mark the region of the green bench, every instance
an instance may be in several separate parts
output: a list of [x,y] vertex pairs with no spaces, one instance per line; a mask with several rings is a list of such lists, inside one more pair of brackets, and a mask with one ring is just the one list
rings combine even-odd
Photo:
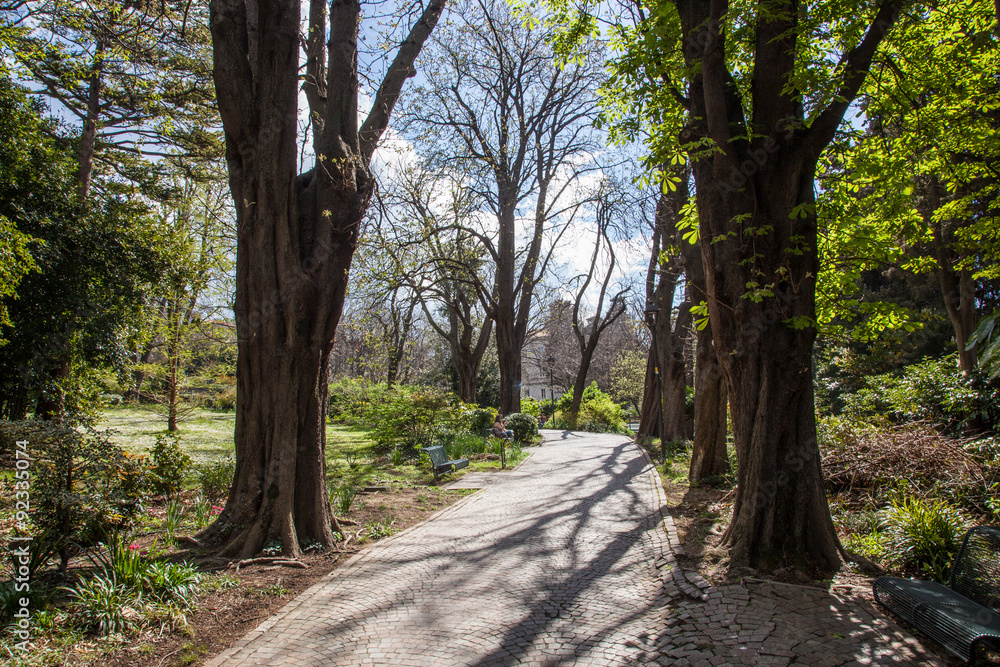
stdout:
[[983,658],[994,664],[991,654],[996,655],[1000,647],[1000,546],[1000,526],[975,527],[967,533],[951,571],[948,587],[934,582],[880,576],[872,584],[877,603],[909,623],[965,661],[978,662]]
[[442,445],[422,448],[428,455],[432,463],[434,479],[437,480],[439,474],[450,472],[469,466],[469,459],[463,459],[449,460]]

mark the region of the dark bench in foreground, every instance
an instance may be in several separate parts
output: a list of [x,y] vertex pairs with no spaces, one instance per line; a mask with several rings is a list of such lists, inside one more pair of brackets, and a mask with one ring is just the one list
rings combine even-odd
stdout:
[[436,480],[440,474],[454,471],[465,467],[469,465],[469,459],[463,459],[449,460],[444,450],[444,446],[434,446],[422,448],[430,457],[433,468],[434,479]]
[[974,528],[967,533],[952,568],[948,587],[935,582],[886,577],[878,577],[873,583],[873,592],[878,603],[912,625],[962,659],[969,662],[1000,653],[1000,526]]

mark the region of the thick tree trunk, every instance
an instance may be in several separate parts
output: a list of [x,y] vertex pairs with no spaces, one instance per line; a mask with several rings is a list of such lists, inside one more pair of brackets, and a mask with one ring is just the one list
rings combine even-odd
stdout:
[[812,566],[829,571],[840,568],[840,549],[825,494],[816,434],[811,363],[816,330],[815,283],[818,270],[817,227],[814,192],[815,165],[862,85],[878,45],[895,20],[899,8],[889,1],[881,4],[862,40],[841,58],[837,97],[806,123],[802,100],[788,82],[797,65],[797,41],[802,33],[795,1],[781,2],[764,9],[748,8],[745,18],[753,23],[755,68],[749,90],[744,91],[735,83],[726,52],[727,3],[678,0],[685,57],[693,72],[689,85],[690,123],[680,138],[689,148],[695,178],[710,320],[718,358],[728,385],[738,464],[738,482],[732,521],[725,535],[733,563],[768,569],[784,566]]
[[[693,485],[704,479],[720,477],[730,472],[726,444],[728,395],[723,374],[716,355],[711,328],[704,327],[696,331],[696,356],[694,372],[695,405],[693,446],[689,480]],[[688,243],[684,238],[677,238],[687,278],[688,298],[692,304],[697,305],[708,300],[704,267],[700,245]]]
[[726,442],[728,397],[724,378],[717,359],[709,327],[698,331],[695,371],[695,419],[692,458],[688,481],[694,484],[706,479],[719,477],[729,472],[729,467]]
[[580,406],[582,402],[582,395],[586,387],[586,380],[596,347],[596,339],[591,346],[589,345],[582,350],[580,366],[574,379],[573,390],[569,420],[571,428],[576,428]]
[[500,375],[500,412],[505,415],[520,412],[522,366],[521,357],[523,338],[519,337],[516,316],[517,307],[515,277],[515,229],[513,208],[507,215],[500,215],[500,229],[498,243],[499,262],[496,270],[497,304],[493,317],[495,325],[498,360]]
[[[251,4],[238,0],[211,0],[214,76],[226,140],[228,169],[237,218],[237,250],[235,314],[237,338],[236,474],[225,509],[202,536],[210,540],[223,540],[223,554],[248,557],[272,540],[280,540],[283,554],[298,555],[300,540],[311,539],[328,548],[333,542],[333,521],[326,488],[325,423],[329,356],[342,310],[359,226],[367,209],[375,184],[368,165],[415,59],[443,10],[444,0],[431,0],[401,45],[380,86],[371,113],[360,128],[358,122],[357,39],[362,7],[357,3],[311,3],[307,94],[314,117],[314,145],[317,167],[298,176],[298,113],[301,7],[295,0]],[[326,31],[329,10],[329,41],[318,33]],[[320,56],[325,43],[329,61]]]
[[671,323],[671,317],[663,317],[664,309],[657,316],[657,338],[662,368],[661,372],[663,412],[663,439],[667,441],[681,441],[687,439],[686,408],[686,391],[687,387],[684,336],[690,322],[690,304],[685,302],[680,306],[677,318]]
[[639,414],[639,428],[637,432],[637,438],[651,438],[659,436],[659,425],[660,405],[654,357],[654,352],[650,348],[647,358],[642,404]]

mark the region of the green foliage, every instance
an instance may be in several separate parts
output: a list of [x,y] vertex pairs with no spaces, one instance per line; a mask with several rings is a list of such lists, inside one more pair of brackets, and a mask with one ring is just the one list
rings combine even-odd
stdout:
[[373,540],[377,540],[390,536],[396,532],[393,526],[394,520],[389,517],[381,521],[370,521],[366,523],[364,527],[368,537]]
[[205,464],[197,465],[196,474],[204,497],[213,500],[224,500],[228,495],[234,478],[236,463],[234,457],[230,456],[215,460]]
[[541,413],[541,402],[530,397],[525,397],[521,399],[521,413],[529,415],[533,417],[537,420]]
[[[577,418],[576,429],[591,432],[605,432],[626,434],[630,433],[624,420],[624,416],[621,406],[616,403],[606,394],[599,389],[596,382],[592,383],[584,390]],[[572,397],[571,393],[565,393],[557,402],[557,410],[552,428],[569,428],[568,420],[569,412],[572,402]]]
[[366,417],[372,405],[383,402],[386,398],[388,391],[384,383],[373,383],[364,378],[343,378],[328,386],[328,417],[332,423],[355,425],[368,424]]
[[526,442],[538,435],[537,417],[529,414],[521,413],[515,413],[507,416],[505,420],[507,426],[513,433],[514,440],[520,442]]
[[331,506],[338,515],[345,515],[349,512],[357,494],[357,488],[351,484],[342,483],[335,486],[331,484],[329,487],[329,500]]
[[398,446],[411,449],[436,443],[468,427],[471,409],[453,394],[439,389],[398,385],[388,388],[381,384],[375,385],[362,381],[346,380],[331,386],[330,393],[331,414],[339,422],[371,425],[372,437],[381,449],[387,452]]
[[913,497],[893,502],[882,514],[887,541],[886,559],[894,566],[904,571],[917,572],[938,582],[946,582],[951,565],[961,545],[961,538],[972,523],[963,513],[943,500],[930,500]]
[[645,390],[645,373],[647,361],[647,354],[638,348],[620,352],[611,369],[611,384],[608,392],[612,399],[620,404],[628,405],[633,414],[638,415],[641,405],[642,397]]
[[1000,418],[997,408],[1000,403],[1000,382],[988,380],[979,373],[967,375],[958,368],[955,354],[939,359],[930,359],[904,368],[900,374],[888,373],[866,378],[863,387],[854,394],[844,397],[844,412],[852,416],[869,419],[885,417],[897,422],[923,420],[940,425],[947,430],[955,431],[960,429],[974,416],[986,422],[985,426],[994,426]]
[[144,459],[137,458],[110,442],[108,434],[71,428],[49,422],[29,421],[14,423],[0,423],[0,438],[9,448],[15,440],[28,440],[31,445],[31,509],[29,513],[32,531],[36,539],[48,542],[58,550],[65,566],[72,548],[91,546],[106,539],[113,532],[130,526],[141,509],[143,498],[148,488],[149,478]]
[[69,590],[74,618],[87,631],[102,635],[131,632],[138,626],[138,612],[136,608],[141,605],[140,592],[121,585],[106,577],[99,576],[80,581],[77,585]]
[[969,339],[967,349],[971,349],[978,345],[978,354],[980,367],[987,373],[990,381],[1000,379],[1000,310],[983,318]]
[[81,622],[85,629],[101,635],[120,632],[127,633],[142,627],[143,615],[155,617],[165,607],[171,612],[183,612],[191,608],[202,589],[202,575],[185,563],[151,562],[144,558],[138,545],[124,532],[112,536],[104,548],[93,553],[90,558],[98,568],[97,573],[78,582],[76,586],[68,589],[76,619]]
[[173,543],[174,537],[184,521],[186,514],[184,503],[175,497],[169,501],[166,508],[166,512],[163,523],[163,528],[169,543]]
[[191,458],[185,452],[176,436],[169,434],[162,434],[157,436],[156,442],[150,451],[153,463],[152,472],[152,486],[155,491],[166,496],[173,496],[181,490],[188,471],[191,465]]
[[468,420],[468,430],[472,433],[477,434],[490,428],[495,421],[497,413],[495,409],[489,408],[476,408],[469,413]]

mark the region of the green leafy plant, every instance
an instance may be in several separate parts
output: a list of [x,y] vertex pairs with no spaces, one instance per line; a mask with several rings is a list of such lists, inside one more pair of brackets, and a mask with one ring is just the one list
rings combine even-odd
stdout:
[[475,408],[469,412],[467,418],[468,430],[474,434],[478,434],[490,428],[496,419],[496,410],[489,408]]
[[185,563],[154,562],[148,564],[143,575],[142,586],[152,597],[162,603],[170,602],[180,605],[184,608],[189,608],[194,602],[201,589],[203,576],[192,567]]
[[196,473],[203,495],[207,498],[215,500],[225,499],[229,493],[235,473],[236,463],[234,457],[229,456],[221,459],[197,466]]
[[375,540],[390,536],[396,531],[393,527],[394,519],[387,518],[381,521],[370,521],[365,524],[365,530],[369,538]]
[[64,572],[72,554],[108,539],[113,533],[130,528],[142,506],[142,501],[149,486],[149,472],[144,459],[132,455],[110,442],[108,433],[74,428],[39,420],[0,424],[0,441],[12,445],[15,440],[29,440],[32,448],[30,525],[41,558],[58,551]]
[[515,413],[506,417],[506,423],[508,428],[513,431],[513,436],[514,440],[521,442],[527,441],[538,435],[537,417],[523,413]]
[[183,451],[178,438],[169,434],[162,434],[157,436],[156,442],[151,449],[151,455],[153,462],[153,473],[152,477],[153,487],[155,491],[167,496],[175,495],[183,486],[187,471],[191,464],[191,458]]
[[112,535],[106,544],[88,554],[88,558],[95,566],[99,568],[104,576],[117,585],[132,589],[141,590],[147,565],[142,556],[140,546],[132,540],[130,535],[126,533],[117,533]]
[[186,514],[184,503],[178,499],[172,499],[167,505],[163,525],[166,535],[171,544],[175,535],[183,524]]
[[891,565],[905,571],[914,571],[942,583],[946,581],[950,567],[960,547],[961,539],[971,522],[961,511],[942,500],[928,500],[917,497],[906,497],[894,502],[880,514],[887,540],[886,559]]
[[344,515],[349,512],[357,494],[356,488],[350,484],[341,484],[336,486],[331,485],[329,489],[330,497],[330,504],[339,515]]
[[102,635],[121,633],[129,633],[137,627],[140,615],[138,609],[141,605],[141,594],[105,576],[96,576],[79,582],[75,587],[67,589],[70,595],[74,619],[86,630]]

